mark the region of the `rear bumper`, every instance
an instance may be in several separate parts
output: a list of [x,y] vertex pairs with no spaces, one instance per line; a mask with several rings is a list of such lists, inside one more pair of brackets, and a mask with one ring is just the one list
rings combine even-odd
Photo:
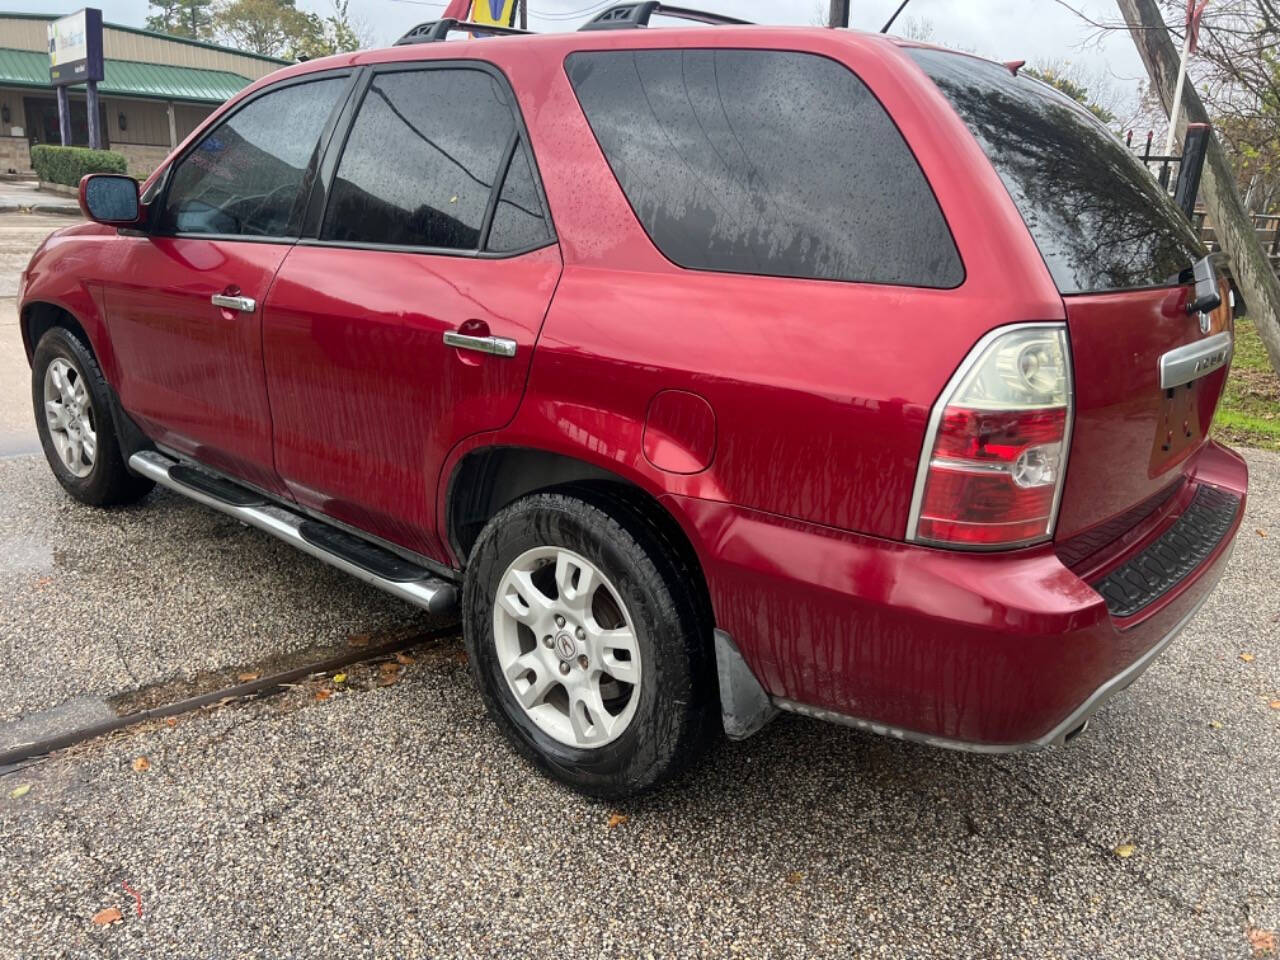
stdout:
[[[677,506],[693,525],[720,628],[731,634],[760,683],[780,708],[891,735],[982,753],[1041,748],[1068,739],[1109,698],[1134,680],[1194,616],[1225,569],[1244,508],[1248,469],[1237,455],[1212,443],[1200,453],[1184,503],[1205,487],[1228,494],[1238,506],[1195,565],[1151,596],[1137,613],[1114,617],[1103,596],[1045,546],[1001,555],[961,553],[869,538],[708,501],[682,499]],[[1110,567],[1139,558],[1175,526],[1181,514],[1176,512],[1127,549]],[[1110,570],[1085,574],[1095,584]]]

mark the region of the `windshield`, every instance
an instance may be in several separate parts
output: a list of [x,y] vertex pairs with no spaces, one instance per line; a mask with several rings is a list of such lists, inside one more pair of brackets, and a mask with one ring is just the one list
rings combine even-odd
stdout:
[[1191,225],[1139,160],[1086,109],[1052,88],[1029,77],[1019,77],[1001,65],[962,54],[912,47],[907,52],[941,89],[981,145],[1011,195],[1039,249],[1060,292],[1070,294],[1177,284],[1179,273],[1205,254]]

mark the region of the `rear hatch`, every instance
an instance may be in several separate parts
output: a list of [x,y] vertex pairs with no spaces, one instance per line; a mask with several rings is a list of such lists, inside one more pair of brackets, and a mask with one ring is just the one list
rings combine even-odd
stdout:
[[1090,542],[1095,548],[1117,538],[1172,499],[1204,444],[1226,375],[1225,362],[1171,388],[1162,387],[1161,359],[1170,352],[1231,330],[1230,307],[1225,303],[1205,319],[1185,309],[1191,297],[1190,266],[1206,254],[1191,225],[1137,158],[1084,107],[1045,84],[998,64],[966,55],[924,48],[906,51],[938,85],[979,142],[1010,193],[1063,296],[1071,345],[1075,391],[1075,420],[1056,535],[1058,542]]

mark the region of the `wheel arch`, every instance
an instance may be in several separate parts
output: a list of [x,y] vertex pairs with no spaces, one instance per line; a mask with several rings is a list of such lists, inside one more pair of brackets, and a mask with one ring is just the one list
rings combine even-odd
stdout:
[[29,365],[33,360],[35,349],[40,340],[46,332],[56,326],[62,326],[74,333],[84,343],[101,367],[102,362],[91,336],[86,328],[72,311],[56,303],[42,300],[33,300],[23,305],[20,320],[21,334]]
[[582,459],[542,449],[507,445],[494,445],[473,449],[460,458],[451,471],[445,493],[444,531],[449,547],[463,566],[481,530],[491,517],[510,503],[530,494],[555,490],[574,492],[606,509],[622,510],[653,525],[660,537],[676,554],[677,561],[692,575],[699,610],[714,624],[709,587],[700,557],[683,522],[658,496],[622,475]]

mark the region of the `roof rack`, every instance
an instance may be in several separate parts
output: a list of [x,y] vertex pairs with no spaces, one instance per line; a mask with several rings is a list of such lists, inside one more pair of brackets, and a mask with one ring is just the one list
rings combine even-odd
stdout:
[[607,9],[578,29],[582,31],[624,29],[633,29],[647,26],[651,17],[655,13],[672,17],[691,20],[710,25],[746,25],[751,22],[719,14],[665,4],[652,0],[641,2],[617,4]]
[[395,42],[395,46],[444,41],[451,32],[467,32],[479,35],[528,35],[530,31],[509,27],[462,21],[452,18],[444,18],[439,20],[419,24],[407,32]]

